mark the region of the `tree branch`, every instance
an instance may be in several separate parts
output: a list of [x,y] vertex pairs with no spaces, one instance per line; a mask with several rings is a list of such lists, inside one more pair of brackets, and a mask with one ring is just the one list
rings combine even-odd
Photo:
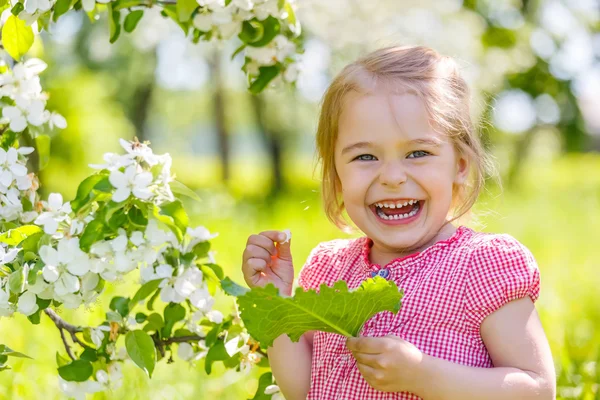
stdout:
[[75,360],[75,358],[65,336],[64,331],[68,331],[73,342],[78,344],[84,348],[89,347],[79,339],[76,335],[77,332],[81,332],[83,329],[68,323],[58,316],[55,311],[49,308],[45,308],[44,312],[54,323],[59,330],[61,337],[67,353],[69,357],[73,360]]

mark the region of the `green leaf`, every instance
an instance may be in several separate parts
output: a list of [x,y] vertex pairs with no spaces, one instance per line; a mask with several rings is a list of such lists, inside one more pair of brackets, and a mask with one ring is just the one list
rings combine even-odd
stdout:
[[109,15],[109,25],[110,43],[114,43],[118,38],[120,34],[121,27],[120,18],[121,17],[120,10],[113,9],[112,4],[108,2],[107,7]]
[[56,22],[60,16],[67,12],[69,9],[71,4],[71,0],[58,0],[54,6],[53,21]]
[[76,212],[88,201],[90,194],[96,185],[101,181],[105,179],[108,181],[108,177],[104,175],[100,174],[95,174],[90,176],[81,182],[77,190],[76,198],[70,202],[71,207],[74,212]]
[[130,300],[131,299],[118,296],[117,297],[113,297],[113,298],[110,303],[109,308],[114,311],[117,311],[122,317],[126,317],[128,315],[129,311],[129,304]]
[[181,229],[184,233],[189,224],[189,219],[180,199],[172,202],[163,204],[160,206],[161,214],[171,216],[173,220],[179,229]]
[[112,311],[108,311],[107,313],[106,311],[106,320],[110,322],[114,322],[121,323],[123,319],[121,315],[117,312]]
[[24,273],[23,275],[24,269],[22,268],[15,271],[10,275],[8,283],[9,283],[9,288],[12,293],[19,294],[23,291],[23,288],[25,280]]
[[278,75],[280,70],[276,64],[272,66],[265,66],[259,67],[259,76],[250,84],[249,91],[253,94],[257,94],[261,92],[268,84],[271,81]]
[[[227,352],[223,341],[219,341],[213,346],[209,350],[206,356],[205,363],[205,370],[207,374],[211,374],[212,370],[212,364],[217,361],[224,361],[231,358]],[[239,356],[239,353],[235,354]]]
[[201,198],[197,195],[198,194],[182,183],[176,180],[174,180],[169,183],[171,190],[174,194],[180,194],[191,198],[199,202],[202,202]]
[[14,229],[11,229],[0,236],[0,242],[8,244],[10,246],[16,246],[20,244],[24,240],[29,237],[42,232],[42,230],[39,226],[33,225],[24,225]]
[[204,258],[207,256],[210,249],[210,242],[206,241],[202,242],[200,242],[195,245],[194,246],[192,250],[195,255],[199,258]]
[[142,10],[136,10],[131,12],[125,17],[124,24],[124,28],[126,32],[131,33],[136,27],[138,23],[141,19],[143,17],[144,11]]
[[216,276],[219,280],[223,280],[224,278],[224,274],[223,270],[219,265],[211,263],[206,263],[208,264],[202,264],[213,270]]
[[279,33],[281,29],[280,23],[278,19],[272,16],[270,16],[263,21],[258,21],[262,26],[262,36],[257,40],[246,42],[249,46],[256,47],[263,47],[270,43]]
[[157,313],[153,313],[149,315],[147,319],[147,323],[144,327],[144,331],[148,332],[149,331],[157,331],[157,332],[164,326],[164,322],[161,315]]
[[181,22],[178,17],[178,13],[175,5],[171,4],[167,4],[169,5],[163,5],[161,14],[170,18],[178,24],[184,32],[187,37],[190,25],[189,23]]
[[66,358],[68,357],[62,356],[57,350],[56,355],[56,360],[58,367],[61,367],[69,364],[70,363],[70,359]]
[[95,349],[88,347],[86,347],[80,356],[80,359],[88,361],[93,362],[97,361],[98,359],[97,353]]
[[15,357],[32,359],[32,358],[26,355],[19,352],[17,352],[9,348],[8,346],[4,345],[0,345],[0,355],[6,356],[10,356]]
[[134,330],[129,332],[126,334],[125,343],[128,354],[134,363],[147,373],[149,377],[151,377],[156,363],[156,350],[152,338],[145,332],[141,330]]
[[37,153],[38,151],[39,163],[39,170],[44,169],[48,165],[50,158],[50,144],[51,140],[49,135],[40,135],[35,138]]
[[179,21],[184,22],[188,21],[190,19],[191,15],[196,8],[198,8],[198,3],[194,0],[178,0],[176,4],[176,8],[177,14]]
[[82,251],[88,252],[92,245],[94,243],[103,238],[104,236],[103,229],[104,231],[104,224],[100,221],[96,220],[92,220],[85,228],[80,239],[80,247]]
[[173,303],[169,303],[164,310],[164,317],[165,325],[162,330],[162,337],[169,337],[171,334],[173,326],[178,322],[184,319],[186,314],[186,310],[181,304]]
[[134,228],[136,228],[145,230],[148,223],[148,219],[144,214],[144,212],[134,205],[128,212],[127,215],[129,221]]
[[37,253],[39,250],[39,245],[41,241],[42,237],[46,234],[43,231],[30,235],[20,243],[22,247],[24,252],[30,252]]
[[257,391],[255,395],[251,400],[270,400],[273,396],[265,394],[265,389],[269,386],[273,384],[273,378],[271,372],[267,372],[262,374],[259,380]]
[[69,364],[59,367],[58,370],[59,375],[64,379],[68,381],[83,382],[87,380],[92,376],[93,370],[92,364],[88,361],[79,359],[80,360],[75,360]]
[[[357,289],[349,291],[345,281],[336,281],[332,287],[322,284],[319,293],[312,289],[305,292],[302,288],[297,288],[294,297],[286,298],[279,296],[277,287],[270,283],[265,287],[256,287],[237,297],[241,317],[250,335],[260,342],[262,346],[269,347],[277,337],[284,333],[288,335],[292,341],[297,342],[305,331],[314,330],[336,333],[348,337],[357,336],[365,322],[374,315],[383,311],[398,312],[401,305],[402,292],[398,290],[396,283],[377,276],[365,280]],[[241,293],[246,289],[226,279],[223,288],[227,294]]]
[[155,291],[158,287],[162,281],[162,279],[158,279],[147,282],[138,289],[134,296],[129,304],[129,309],[132,310],[139,302],[143,300]]

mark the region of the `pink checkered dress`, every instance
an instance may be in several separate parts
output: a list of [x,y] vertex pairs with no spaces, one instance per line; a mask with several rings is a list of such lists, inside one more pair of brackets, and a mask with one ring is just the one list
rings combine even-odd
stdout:
[[[359,286],[363,280],[375,273],[394,281],[404,292],[401,310],[397,315],[386,311],[373,316],[362,328],[361,336],[380,337],[393,334],[413,344],[426,354],[469,366],[489,368],[493,365],[480,335],[480,326],[485,317],[511,300],[529,296],[535,303],[540,292],[540,275],[535,259],[527,248],[509,234],[493,234],[476,232],[460,225],[452,237],[438,242],[421,252],[394,260],[383,268],[370,262],[368,256],[372,242],[369,238],[341,239],[320,243],[311,253],[298,278],[298,284],[305,289],[318,289],[321,283],[330,285],[339,280],[345,280],[351,289]],[[407,392],[392,393],[374,390],[362,377],[342,335],[317,331],[314,336],[311,379],[311,385],[307,400],[352,400],[419,399],[417,395]]]

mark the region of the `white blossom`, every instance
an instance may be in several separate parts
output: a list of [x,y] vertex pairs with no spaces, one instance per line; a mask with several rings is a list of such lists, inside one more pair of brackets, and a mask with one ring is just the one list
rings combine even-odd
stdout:
[[37,304],[36,305],[37,298],[35,294],[29,291],[26,291],[20,295],[17,303],[18,311],[26,316],[28,316],[36,312],[39,308]]
[[99,382],[91,380],[85,381],[83,382],[67,381],[60,377],[59,378],[59,385],[60,389],[67,397],[72,398],[76,400],[85,400],[87,394],[92,394],[103,390],[102,386]]
[[68,214],[72,212],[70,202],[63,203],[63,199],[61,193],[51,193],[49,196],[48,202],[42,202],[42,203],[47,211],[42,213],[35,221],[35,223],[44,227],[44,232],[48,234],[52,234],[56,233],[59,223],[67,219]]
[[285,400],[285,399],[280,391],[280,388],[276,385],[270,385],[265,388],[265,389],[264,393],[268,395],[270,394],[272,395],[271,400]]
[[153,178],[151,172],[137,172],[136,166],[130,166],[126,168],[124,173],[117,170],[112,171],[109,178],[110,183],[117,189],[113,194],[112,200],[118,203],[126,200],[132,192],[136,198],[147,200],[152,196],[152,192],[148,189],[148,185],[151,183]]

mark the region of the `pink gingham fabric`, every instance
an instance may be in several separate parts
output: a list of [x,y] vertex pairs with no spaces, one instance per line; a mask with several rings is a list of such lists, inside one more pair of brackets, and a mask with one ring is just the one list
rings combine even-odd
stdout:
[[[507,234],[494,234],[478,232],[460,225],[450,238],[436,243],[421,252],[396,259],[386,265],[390,272],[388,279],[393,279],[404,294],[400,312],[396,315],[387,311],[376,314],[364,326],[359,335],[377,337],[395,335],[413,344],[426,354],[464,365],[487,368],[494,367],[480,335],[480,326],[485,317],[512,300],[528,296],[535,302],[539,296],[540,278],[538,267],[530,251],[513,237]],[[311,385],[307,400],[354,400],[421,399],[408,392],[391,393],[374,390],[363,378],[350,351],[346,348],[344,335],[316,331],[314,337],[312,360]],[[339,280],[345,280],[350,289],[358,287],[374,271],[378,271],[381,267],[369,261],[369,253],[372,242],[367,236],[354,239],[339,239],[321,243],[312,251],[298,277],[298,283],[304,290],[317,289],[323,282],[329,286]]]

